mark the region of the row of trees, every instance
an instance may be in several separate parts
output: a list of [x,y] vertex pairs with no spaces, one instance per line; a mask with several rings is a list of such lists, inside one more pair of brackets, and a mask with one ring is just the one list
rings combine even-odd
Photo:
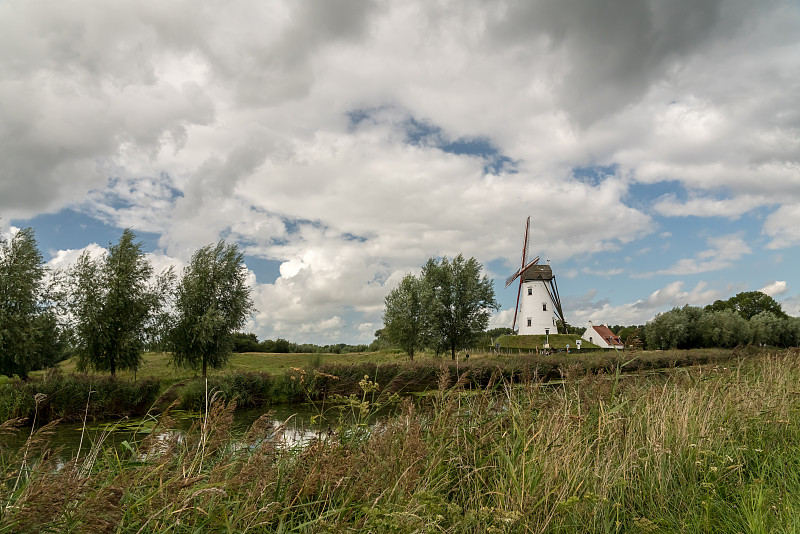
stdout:
[[741,292],[727,300],[718,300],[704,307],[686,306],[659,314],[645,325],[624,327],[615,326],[611,329],[628,344],[638,344],[648,349],[663,349],[676,348],[683,349],[707,347],[732,347],[749,344],[785,347],[800,345],[800,318],[792,317],[785,313],[780,304],[771,297],[758,291]]
[[138,370],[146,349],[170,350],[175,364],[201,370],[205,377],[208,367],[224,366],[232,349],[234,332],[242,328],[253,307],[249,288],[246,284],[243,256],[234,245],[222,241],[196,251],[179,279],[171,268],[156,275],[131,230],[126,228],[117,244],[111,245],[107,253],[97,258],[85,251],[69,270],[61,272],[48,272],[37,246],[33,230],[28,228],[17,232],[11,239],[0,238],[0,374],[26,376],[31,371],[52,365],[72,352],[76,355],[79,369],[91,368],[116,374],[117,370]]
[[482,265],[473,258],[466,259],[460,254],[451,261],[446,257],[438,261],[431,259],[423,266],[420,275],[407,274],[396,288],[385,297],[382,336],[408,353],[412,360],[415,352],[425,348],[433,349],[436,353],[449,352],[454,360],[456,351],[473,345],[478,337],[486,330],[492,310],[499,309],[491,282],[486,275],[481,276]]
[[252,352],[277,353],[304,353],[337,354],[358,353],[373,350],[378,350],[375,343],[354,345],[342,343],[322,345],[307,343],[295,343],[282,338],[259,341],[255,333],[234,333],[234,339],[233,352],[241,353]]

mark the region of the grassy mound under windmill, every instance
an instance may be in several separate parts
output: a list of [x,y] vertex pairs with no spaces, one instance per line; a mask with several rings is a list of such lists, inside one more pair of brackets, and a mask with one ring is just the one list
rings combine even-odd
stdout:
[[[576,341],[580,336],[573,334],[550,334],[549,336],[543,335],[504,335],[496,339],[495,342],[500,344],[502,349],[507,349],[527,350],[534,351],[538,349],[542,350],[548,339],[552,350],[566,349],[568,344],[571,352],[577,350]],[[585,340],[581,340],[581,350],[599,348],[598,346]]]

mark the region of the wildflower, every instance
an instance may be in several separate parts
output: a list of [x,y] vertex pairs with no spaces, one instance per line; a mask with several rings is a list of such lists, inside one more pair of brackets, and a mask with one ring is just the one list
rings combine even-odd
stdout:
[[379,391],[379,383],[370,381],[368,375],[365,375],[363,379],[359,383],[359,385],[364,392],[367,393],[373,391]]

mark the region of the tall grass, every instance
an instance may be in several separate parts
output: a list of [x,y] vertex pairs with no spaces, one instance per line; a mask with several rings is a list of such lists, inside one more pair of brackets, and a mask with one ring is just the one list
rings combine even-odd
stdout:
[[102,376],[82,374],[65,374],[56,369],[52,369],[42,377],[25,382],[15,379],[0,386],[0,422],[10,419],[25,418],[32,422],[35,415],[40,422],[47,422],[55,419],[77,421],[87,416],[91,418],[145,414],[158,396],[161,386],[157,380],[151,378],[136,381],[118,380],[108,376]]
[[[0,487],[0,531],[119,532],[676,532],[795,532],[800,530],[800,356],[796,351],[755,356],[718,365],[695,366],[661,374],[567,373],[561,385],[504,378],[500,372],[480,390],[467,395],[463,389],[470,384],[469,369],[456,377],[446,368],[439,374],[438,390],[419,405],[405,399],[397,411],[363,433],[363,420],[331,422],[330,429],[308,447],[285,448],[272,438],[279,430],[265,417],[256,422],[244,438],[231,435],[233,405],[212,401],[204,419],[186,436],[153,433],[142,442],[114,448],[102,446],[58,469],[46,454],[20,472],[19,457],[3,464],[6,483]],[[364,406],[367,418],[380,409],[379,380],[361,377],[362,395],[350,400]],[[160,423],[170,428],[168,411]]]

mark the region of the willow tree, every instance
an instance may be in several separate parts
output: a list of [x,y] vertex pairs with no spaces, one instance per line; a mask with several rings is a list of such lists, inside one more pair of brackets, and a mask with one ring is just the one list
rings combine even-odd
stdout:
[[385,297],[385,308],[383,316],[384,328],[381,334],[393,344],[399,347],[407,353],[412,361],[416,350],[421,349],[425,346],[426,334],[426,315],[424,306],[423,289],[424,285],[421,279],[410,273],[401,280],[400,284]]
[[492,281],[485,275],[481,276],[482,266],[475,258],[466,259],[460,254],[451,261],[445,257],[440,262],[430,259],[423,268],[421,276],[423,285],[424,307],[427,318],[428,339],[434,344],[437,351],[442,349],[450,351],[452,360],[457,350],[471,346],[487,328],[492,310],[496,310],[500,307],[495,299]]
[[253,308],[249,287],[246,283],[246,271],[243,264],[243,254],[239,252],[236,245],[220,241],[215,245],[208,245],[195,252],[178,283],[175,302],[175,316],[169,339],[173,363],[179,366],[202,370],[202,377],[206,376],[208,367],[219,368],[227,364],[232,351],[235,333],[243,327]]
[[98,371],[109,371],[113,377],[117,370],[125,369],[135,371],[140,366],[156,315],[164,300],[163,289],[165,280],[171,275],[167,271],[154,280],[152,267],[142,251],[142,244],[135,242],[135,233],[129,229],[125,229],[117,244],[109,247],[108,253],[94,258],[87,251],[82,254],[70,272],[71,288],[70,308],[75,322],[74,329],[79,369],[93,368]]
[[9,376],[16,374],[25,380],[29,372],[56,363],[64,352],[64,345],[60,326],[53,308],[46,281],[47,270],[35,239],[34,231],[29,227],[17,231],[9,240],[0,235],[0,373]]

